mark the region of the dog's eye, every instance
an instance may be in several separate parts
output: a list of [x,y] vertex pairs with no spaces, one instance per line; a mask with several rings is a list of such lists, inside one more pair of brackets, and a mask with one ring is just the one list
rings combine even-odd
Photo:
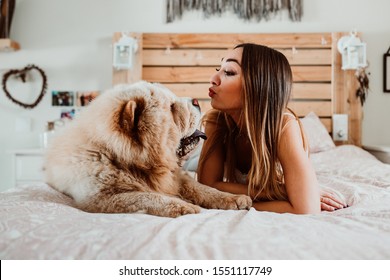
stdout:
[[172,103],[170,107],[171,107],[171,112],[174,112],[176,109],[175,103]]

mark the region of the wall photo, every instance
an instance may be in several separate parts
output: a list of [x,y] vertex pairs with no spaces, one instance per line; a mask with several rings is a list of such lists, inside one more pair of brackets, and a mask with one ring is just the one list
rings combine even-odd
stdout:
[[52,91],[52,106],[74,106],[75,92],[71,91]]
[[81,107],[86,106],[92,102],[100,93],[99,91],[78,91],[76,94],[77,100],[75,105]]

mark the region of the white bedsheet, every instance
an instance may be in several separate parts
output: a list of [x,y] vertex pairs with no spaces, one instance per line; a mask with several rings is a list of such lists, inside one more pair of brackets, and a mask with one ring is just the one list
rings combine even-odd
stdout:
[[0,194],[0,259],[7,259],[276,259],[390,259],[390,165],[383,164],[363,150],[354,146],[342,146],[331,150],[312,155],[312,160],[317,172],[321,187],[336,189],[346,197],[350,207],[332,212],[324,212],[314,215],[279,214],[254,210],[244,211],[203,210],[200,214],[183,216],[175,219],[152,216],[144,214],[93,214],[80,211],[72,206],[72,200],[43,183],[18,187]]

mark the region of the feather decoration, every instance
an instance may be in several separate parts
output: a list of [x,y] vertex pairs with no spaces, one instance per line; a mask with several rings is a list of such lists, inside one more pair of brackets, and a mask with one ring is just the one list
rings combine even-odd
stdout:
[[254,19],[258,21],[263,20],[261,19],[269,20],[271,16],[283,10],[287,9],[289,13],[289,17],[291,21],[300,21],[302,16],[302,0],[166,0],[167,15],[166,19],[167,23],[172,22],[182,16],[185,11],[194,10],[202,11],[206,18],[215,15],[220,15],[227,10],[231,10],[240,18],[246,20]]
[[359,86],[356,91],[356,97],[360,99],[361,106],[363,106],[365,102],[368,95],[369,89],[369,80],[368,76],[370,73],[367,74],[365,70],[365,68],[358,68],[355,73],[355,75],[358,81]]

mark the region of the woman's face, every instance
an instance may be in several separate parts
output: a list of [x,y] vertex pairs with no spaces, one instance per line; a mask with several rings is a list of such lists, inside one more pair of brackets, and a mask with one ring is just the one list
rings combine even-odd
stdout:
[[221,66],[211,78],[211,86],[209,90],[209,95],[211,99],[211,106],[215,109],[225,112],[232,115],[235,115],[241,111],[242,105],[241,97],[243,89],[242,84],[242,80],[241,61],[243,49],[241,47],[230,51],[227,54],[222,60]]

